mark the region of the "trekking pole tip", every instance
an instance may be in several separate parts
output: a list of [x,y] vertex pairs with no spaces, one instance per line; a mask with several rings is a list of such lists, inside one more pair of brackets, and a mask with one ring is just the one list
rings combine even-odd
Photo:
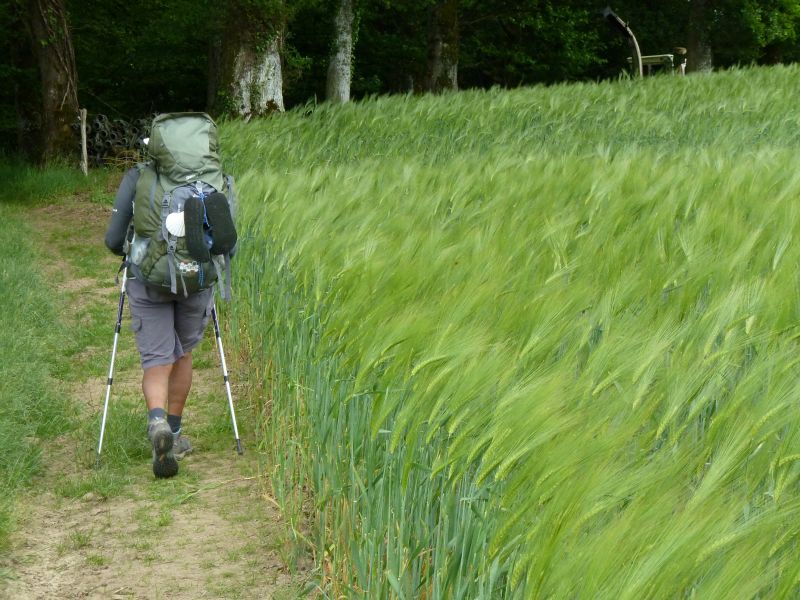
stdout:
[[236,438],[236,448],[238,455],[242,455],[244,451],[241,442],[239,438]]

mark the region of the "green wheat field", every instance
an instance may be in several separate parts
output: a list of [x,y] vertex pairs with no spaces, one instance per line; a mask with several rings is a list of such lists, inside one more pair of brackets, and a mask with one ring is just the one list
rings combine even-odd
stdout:
[[416,97],[377,98],[342,107],[310,106],[270,120],[224,124],[222,150],[238,182],[241,249],[235,260],[235,343],[250,358],[263,401],[261,433],[276,496],[286,510],[298,545],[312,548],[327,598],[766,598],[800,594],[800,169],[800,67],[778,67],[693,76]]

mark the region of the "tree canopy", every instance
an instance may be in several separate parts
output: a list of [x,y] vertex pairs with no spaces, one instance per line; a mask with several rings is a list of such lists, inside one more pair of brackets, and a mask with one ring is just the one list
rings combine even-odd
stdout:
[[[326,99],[326,76],[336,38],[335,23],[340,0],[74,0],[50,0],[68,13],[77,70],[79,104],[93,113],[128,119],[147,117],[156,112],[183,110],[211,110],[218,115],[229,110],[230,104],[218,101],[226,92],[212,57],[234,36],[258,48],[271,40],[280,55],[283,102],[286,108]],[[445,24],[454,30],[436,35],[453,41],[458,89],[518,85],[616,77],[627,67],[628,47],[600,17],[601,3],[580,0],[353,0],[351,99],[373,94],[419,92],[429,89],[431,14],[442,15],[444,4],[458,13]],[[634,31],[644,54],[668,53],[676,46],[688,46],[689,29],[699,32],[712,54],[715,67],[795,61],[800,57],[800,0],[663,0],[656,2],[620,0],[611,7]],[[26,6],[34,0],[14,0],[0,5],[0,51],[5,58],[0,67],[0,122],[2,149],[19,150],[27,132],[39,130],[44,117],[35,98],[42,98],[42,85],[29,49],[49,42],[33,39]],[[702,23],[691,23],[691,14],[702,15]]]

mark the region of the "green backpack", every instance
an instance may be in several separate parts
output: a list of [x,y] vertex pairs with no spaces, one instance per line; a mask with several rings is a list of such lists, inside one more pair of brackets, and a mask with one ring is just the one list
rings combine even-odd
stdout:
[[230,298],[230,253],[237,241],[231,210],[234,199],[233,179],[223,173],[218,150],[218,140],[215,122],[206,113],[171,113],[157,116],[153,121],[148,149],[151,161],[138,165],[139,172],[134,201],[134,237],[130,247],[129,263],[135,277],[152,286],[168,288],[173,294],[181,293],[185,296],[207,288],[224,277],[223,298]]

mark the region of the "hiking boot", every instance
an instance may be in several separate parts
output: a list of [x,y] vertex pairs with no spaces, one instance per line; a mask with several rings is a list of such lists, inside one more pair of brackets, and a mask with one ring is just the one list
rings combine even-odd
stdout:
[[187,249],[190,255],[196,260],[200,262],[208,262],[211,258],[209,247],[205,235],[204,223],[206,219],[205,206],[202,200],[194,196],[187,199],[184,206],[185,240]]
[[158,478],[168,478],[177,474],[178,470],[178,465],[177,460],[173,452],[174,441],[172,431],[166,420],[162,417],[158,417],[149,421],[148,428],[148,437],[152,443],[153,455],[153,473]]
[[172,450],[174,455],[177,460],[181,460],[186,454],[192,453],[193,449],[191,442],[188,438],[179,433],[177,434],[173,434],[173,448]]
[[230,207],[225,195],[219,192],[213,192],[205,201],[205,206],[207,218],[210,226],[213,240],[213,244],[210,249],[210,253],[214,255],[227,254],[232,251],[237,241],[237,234],[230,210]]

